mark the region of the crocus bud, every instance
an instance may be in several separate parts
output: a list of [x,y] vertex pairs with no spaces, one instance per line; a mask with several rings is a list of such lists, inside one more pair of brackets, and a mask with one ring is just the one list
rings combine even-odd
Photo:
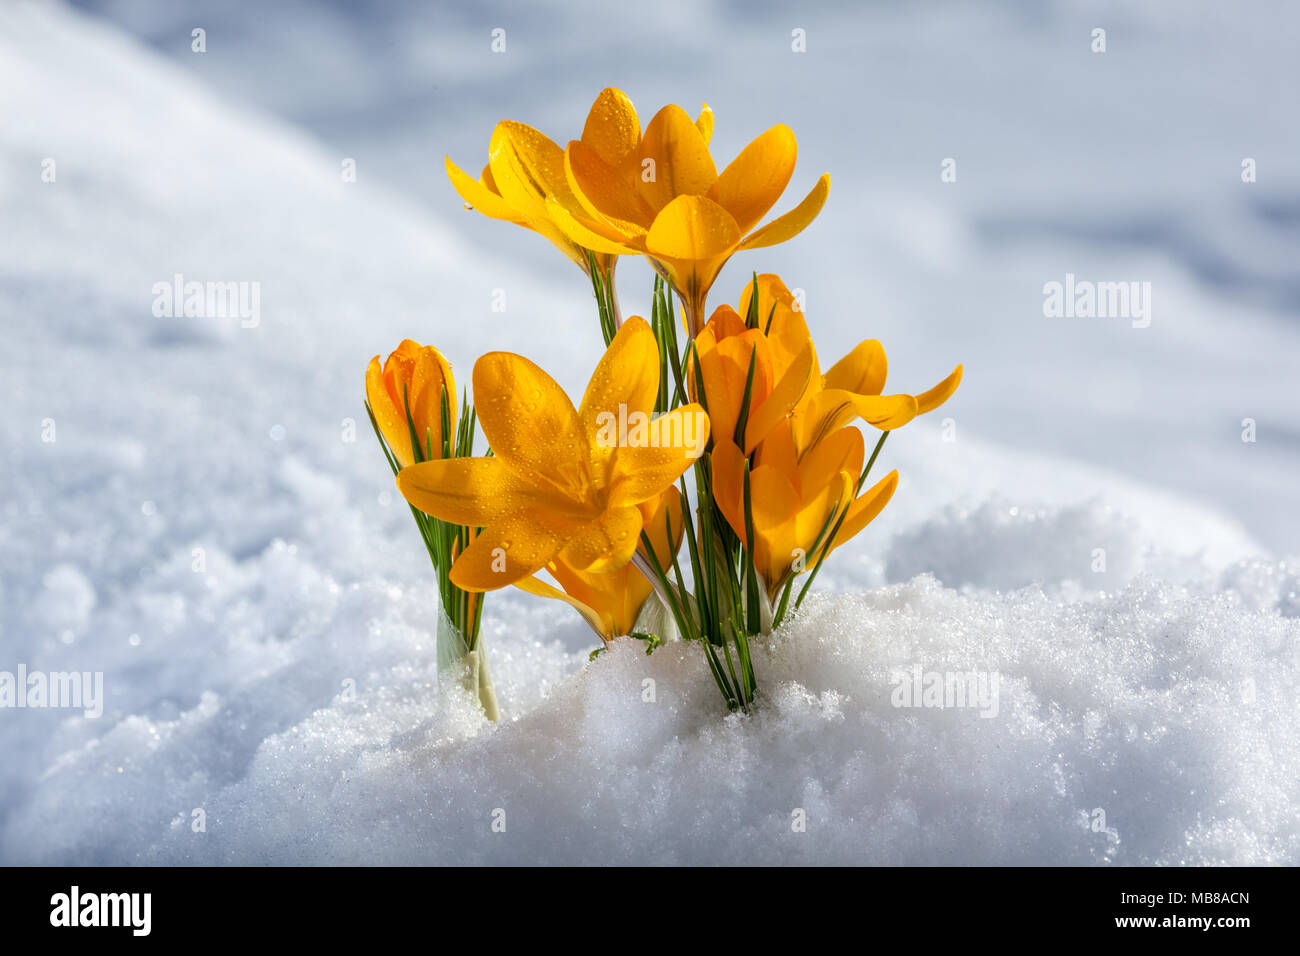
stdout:
[[[419,461],[441,458],[443,442],[442,419],[442,397],[444,386],[447,392],[450,427],[454,435],[456,419],[455,386],[450,365],[437,349],[408,339],[402,341],[381,367],[379,355],[371,359],[366,374],[366,396],[380,432],[399,465],[404,468]],[[412,425],[419,447],[412,449]]]

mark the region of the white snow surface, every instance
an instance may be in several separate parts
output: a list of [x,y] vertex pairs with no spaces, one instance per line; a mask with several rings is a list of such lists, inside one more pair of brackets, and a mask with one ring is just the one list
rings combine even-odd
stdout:
[[[1170,89],[1172,115],[1232,119],[1225,183],[1204,187],[1205,169],[1175,169],[1153,187],[1184,219],[1145,232],[1112,206],[1084,225],[1050,208],[1051,179],[993,171],[985,196],[951,201],[928,183],[877,180],[850,138],[830,149],[759,95],[745,105],[747,128],[791,120],[804,150],[792,193],[828,166],[837,180],[825,217],[792,243],[728,267],[719,286],[727,299],[750,270],[810,270],[809,323],[832,358],[867,334],[886,342],[897,386],[925,387],[964,360],[967,380],[948,408],[891,436],[883,456],[903,477],[891,508],[827,567],[799,615],[755,649],[762,701],[752,715],[727,715],[697,646],[621,643],[589,664],[590,635],[569,609],[512,592],[490,596],[483,631],[505,713],[497,726],[436,677],[432,571],[361,410],[363,365],[406,335],[441,346],[466,384],[476,355],[504,347],[532,356],[576,394],[600,351],[584,277],[534,239],[462,212],[434,174],[445,150],[472,167],[494,120],[512,114],[512,91],[535,103],[546,54],[529,45],[484,103],[398,142],[373,135],[395,157],[424,146],[422,180],[396,159],[384,174],[341,183],[339,137],[305,122],[308,92],[287,85],[272,104],[226,93],[229,64],[199,76],[107,22],[53,3],[0,6],[0,315],[8,347],[1,352],[0,671],[103,671],[105,712],[0,709],[0,863],[485,863],[1268,864],[1300,862],[1300,549],[1295,547],[1297,273],[1269,223],[1294,220],[1298,135],[1264,87],[1239,78],[1217,101]],[[1163,295],[1151,330],[1046,326],[1039,287],[1067,271],[1149,275]],[[173,277],[261,282],[261,322],[154,317],[152,285]],[[997,710],[895,706],[896,675],[921,671],[998,675]],[[1237,197],[1238,138],[1276,156],[1266,201]],[[1234,281],[1200,275],[1183,252],[1210,238],[1240,258]],[[1107,7],[1131,45],[1178,63],[1152,23]],[[1090,23],[1069,3],[1020,28],[1023,43]],[[592,69],[559,83],[573,125],[606,79]],[[928,21],[921,57],[975,43],[955,21]],[[863,34],[915,30],[882,8],[861,15]],[[995,135],[987,129],[967,150],[996,167]],[[628,311],[648,273],[632,264],[621,291]],[[1241,57],[1268,37],[1214,34]],[[720,140],[738,146],[743,138],[717,102]],[[1241,417],[1260,420],[1260,443],[1240,442]],[[475,21],[448,26],[453,36],[486,34]],[[1249,125],[1231,95],[1251,87]],[[509,293],[505,315],[488,308],[495,288]],[[40,181],[43,159],[57,161],[57,182]],[[918,131],[929,178],[933,136]],[[703,6],[717,36],[724,7]]]

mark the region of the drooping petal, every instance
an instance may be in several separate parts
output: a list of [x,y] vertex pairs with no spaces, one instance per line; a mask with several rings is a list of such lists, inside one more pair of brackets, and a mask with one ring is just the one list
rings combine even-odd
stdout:
[[825,202],[829,192],[830,174],[823,174],[809,194],[795,208],[752,233],[738,247],[744,249],[760,248],[786,241],[805,229],[819,213]]
[[692,403],[660,415],[651,422],[650,435],[652,444],[617,448],[614,458],[608,495],[608,505],[612,508],[639,504],[667,489],[705,451],[710,433],[710,419],[699,404]]
[[545,487],[536,485],[521,477],[502,460],[495,457],[467,457],[433,460],[405,467],[398,474],[397,483],[399,491],[408,502],[419,510],[445,521],[471,527],[483,527],[504,516],[531,507],[552,507],[558,510],[569,506],[567,501]]
[[882,344],[876,340],[867,340],[862,342],[828,370],[823,377],[823,386],[828,389],[836,389],[870,396],[881,395],[887,375],[887,359]]
[[467,206],[491,218],[523,225],[522,219],[499,194],[491,190],[458,167],[448,156],[445,160],[445,168],[452,186]]
[[898,484],[898,473],[896,469],[853,501],[837,535],[831,545],[832,550],[849,541],[877,516],[889,502]]
[[514,582],[514,586],[526,592],[540,597],[558,600],[568,604],[579,612],[596,633],[607,639],[613,636],[611,632],[613,623],[610,615],[576,597],[558,589],[533,575]]
[[527,508],[497,519],[481,531],[470,545],[453,563],[449,576],[452,583],[466,591],[488,591],[507,586],[535,573],[551,560],[573,536],[581,532],[585,524],[542,508]]
[[841,390],[823,390],[813,395],[796,413],[796,441],[802,453],[832,431],[858,418],[881,430],[892,430],[902,426],[915,417],[917,405],[914,396],[904,394],[887,396],[865,396]]
[[708,192],[708,197],[723,206],[734,217],[743,235],[754,228],[780,197],[792,176],[796,161],[797,145],[793,130],[782,124],[773,127],[752,141],[723,171]]
[[596,519],[582,526],[561,551],[563,559],[577,571],[606,572],[625,565],[630,559],[638,544],[643,518],[640,510],[635,507],[611,506]]
[[963,373],[963,366],[958,365],[950,375],[937,385],[930,389],[916,396],[918,405],[918,414],[926,413],[942,405],[955,391],[961,382]]
[[717,179],[717,172],[706,141],[700,130],[680,106],[669,105],[660,110],[646,127],[640,149],[641,174],[638,179],[638,188],[652,210],[659,211],[679,196],[703,196]]
[[473,370],[473,387],[477,417],[495,455],[522,476],[549,488],[576,503],[588,502],[592,492],[587,435],[567,394],[545,371],[524,357],[509,352],[492,352],[480,357]]

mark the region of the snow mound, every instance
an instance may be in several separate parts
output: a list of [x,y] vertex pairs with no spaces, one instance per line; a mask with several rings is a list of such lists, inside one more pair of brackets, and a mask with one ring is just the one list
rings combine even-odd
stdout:
[[[205,692],[194,706],[165,718],[128,717],[45,770],[42,798],[15,815],[5,828],[5,858],[15,862],[336,863],[983,863],[1268,864],[1300,860],[1300,780],[1294,772],[1300,717],[1295,706],[1300,622],[1248,608],[1235,592],[1200,594],[1142,579],[1109,598],[1063,605],[1033,589],[997,597],[962,595],[924,577],[869,593],[812,599],[795,620],[756,651],[763,703],[751,716],[726,716],[696,647],[673,643],[649,656],[627,639],[570,677],[559,678],[579,657],[493,634],[495,659],[515,718],[492,727],[459,691],[440,692],[419,632],[382,617],[380,595],[353,596],[334,628],[349,628],[378,613],[370,640],[398,631],[410,643],[406,657],[312,642],[283,669],[227,697]],[[268,721],[340,664],[367,660],[355,700],[337,696],[297,721]],[[986,697],[910,697],[913,682],[935,675],[982,679]],[[520,699],[548,673],[559,682],[541,698]],[[207,826],[193,831],[198,808]]]

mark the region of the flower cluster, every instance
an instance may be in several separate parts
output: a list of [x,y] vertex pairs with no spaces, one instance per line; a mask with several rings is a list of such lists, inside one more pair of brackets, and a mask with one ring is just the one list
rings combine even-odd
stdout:
[[[885,394],[886,356],[880,342],[867,339],[823,372],[800,302],[775,274],[752,274],[735,307],[720,304],[704,322],[708,297],[722,268],[736,252],[772,246],[798,234],[818,215],[830,191],[828,174],[791,210],[761,225],[795,172],[796,140],[788,126],[777,125],[757,137],[719,173],[709,148],[715,119],[707,104],[695,120],[677,105],[664,106],[644,127],[626,94],[610,87],[595,98],[580,137],[563,147],[527,124],[501,121],[490,138],[487,163],[477,180],[446,158],[447,176],[467,207],[542,234],[585,272],[592,284],[606,348],[577,407],[548,373],[521,355],[498,351],[480,357],[473,369],[473,402],[463,398],[458,417],[451,368],[438,350],[404,340],[382,365],[376,355],[366,373],[370,416],[437,570],[443,606],[439,631],[440,665],[455,669],[495,718],[496,702],[478,634],[483,592],[511,586],[572,605],[604,643],[629,634],[647,641],[647,653],[671,638],[698,642],[727,705],[747,710],[758,691],[748,639],[779,626],[790,609],[795,580],[807,573],[793,606],[797,608],[828,554],[863,530],[887,504],[899,483],[896,470],[866,486],[887,434],[947,401],[961,381],[961,366],[927,392]],[[618,257],[644,255],[656,274],[649,319],[622,316],[613,279]],[[488,453],[473,456],[476,425],[481,425]],[[869,457],[862,427],[877,437]]]

